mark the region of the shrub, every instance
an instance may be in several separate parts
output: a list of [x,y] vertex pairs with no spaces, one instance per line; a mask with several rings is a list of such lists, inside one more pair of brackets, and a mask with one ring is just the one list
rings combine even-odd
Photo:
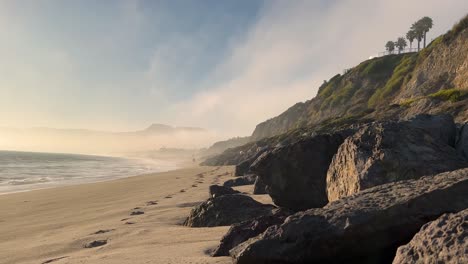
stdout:
[[467,91],[464,91],[454,88],[450,89],[441,90],[435,93],[429,95],[429,97],[434,98],[445,101],[455,102],[460,100],[467,95]]

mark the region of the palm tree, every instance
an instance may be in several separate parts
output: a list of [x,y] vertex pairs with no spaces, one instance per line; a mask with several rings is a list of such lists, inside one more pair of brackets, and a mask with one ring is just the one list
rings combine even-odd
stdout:
[[418,41],[418,53],[420,50],[420,43],[424,36],[424,28],[422,22],[421,24],[421,20],[419,20],[412,25],[410,30],[414,31],[416,40]]
[[390,54],[392,54],[395,48],[395,43],[392,41],[388,41],[385,46],[387,50]]
[[429,17],[425,16],[419,20],[419,22],[421,25],[423,31],[424,39],[424,49],[426,46],[426,35],[428,31],[432,28],[433,24],[433,20]]
[[416,37],[416,34],[414,30],[409,30],[406,35],[406,37],[409,41],[410,45],[410,51],[412,48],[412,43]]
[[406,41],[403,37],[399,37],[395,43],[395,45],[398,49],[398,54],[400,54],[403,49],[407,46],[407,42]]

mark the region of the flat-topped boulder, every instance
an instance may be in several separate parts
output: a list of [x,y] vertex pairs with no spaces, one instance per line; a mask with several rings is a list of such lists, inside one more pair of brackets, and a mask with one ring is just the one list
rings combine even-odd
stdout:
[[303,139],[297,142],[276,148],[265,152],[252,164],[251,170],[258,175],[267,187],[269,194],[276,205],[296,210],[303,210],[305,209],[324,206],[328,201],[326,191],[326,174],[331,161],[338,148],[349,133],[343,132],[339,132],[334,134],[322,134]]
[[233,179],[228,180],[223,183],[223,186],[227,187],[231,187],[247,185],[251,185],[255,183],[257,176],[258,175],[251,174],[250,175],[240,176]]
[[453,213],[463,210],[468,207],[468,168],[421,178],[417,180],[409,180],[390,183],[374,187],[331,203],[323,208],[311,209],[303,212],[299,212],[289,217],[280,225],[273,225],[260,235],[250,239],[229,251],[235,263],[243,264],[282,263],[391,263],[398,247],[409,242],[422,226],[428,222],[436,219],[445,213]]
[[234,194],[241,193],[229,187],[217,185],[210,185],[209,187],[209,191],[210,197],[214,197],[213,198],[224,195]]
[[444,263],[449,264],[468,263],[468,208],[455,214],[445,214],[433,221],[424,225],[408,244],[399,247],[395,258],[392,264],[421,263]]
[[270,215],[275,208],[274,206],[260,203],[248,196],[240,194],[232,194],[228,195],[224,195],[209,199],[193,208],[189,216],[184,223],[185,226],[196,227],[204,227],[227,226],[256,218],[263,215]]
[[[448,134],[452,132],[455,137],[456,132],[452,130],[451,125],[453,121],[442,118],[440,122],[432,121],[440,119],[430,116],[407,122],[376,122],[365,125],[352,136],[347,138],[339,148],[331,163],[327,173],[327,195],[330,202],[375,186],[391,182],[410,179],[416,179],[424,175],[431,175],[461,168],[468,167],[467,161],[459,156],[454,147],[449,145],[448,141],[452,142],[452,138]],[[436,124],[450,126],[446,131],[442,128],[434,127]],[[426,131],[434,130],[430,133]]]

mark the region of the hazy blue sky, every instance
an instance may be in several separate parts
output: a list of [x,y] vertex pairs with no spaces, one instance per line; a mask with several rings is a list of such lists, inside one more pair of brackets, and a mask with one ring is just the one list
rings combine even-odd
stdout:
[[280,113],[293,104],[313,97],[322,81],[383,50],[386,41],[404,35],[411,23],[425,14],[433,17],[435,25],[429,36],[429,40],[446,31],[468,11],[468,3],[464,0],[440,0],[386,1],[381,0],[303,1],[210,0],[124,1],[72,1],[21,0],[17,1],[0,1],[0,126],[28,127],[41,126],[68,128],[90,128],[104,130],[133,130],[143,128],[152,123],[204,127],[224,136],[249,135],[256,124]]

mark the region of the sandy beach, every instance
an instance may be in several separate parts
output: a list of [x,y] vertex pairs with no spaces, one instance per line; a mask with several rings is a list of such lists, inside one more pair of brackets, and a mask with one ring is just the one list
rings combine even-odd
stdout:
[[[213,258],[205,253],[216,246],[228,227],[203,228],[189,228],[181,225],[193,206],[208,197],[208,186],[232,178],[233,167],[191,167],[168,172],[133,177],[111,181],[0,195],[0,263],[52,263],[56,264],[65,263],[231,263],[230,257]],[[84,247],[94,241],[106,241],[106,245],[90,248]],[[251,191],[252,186],[243,186],[237,189]],[[257,199],[268,202],[268,197],[256,196]],[[141,214],[130,215],[133,212],[144,212]]]

